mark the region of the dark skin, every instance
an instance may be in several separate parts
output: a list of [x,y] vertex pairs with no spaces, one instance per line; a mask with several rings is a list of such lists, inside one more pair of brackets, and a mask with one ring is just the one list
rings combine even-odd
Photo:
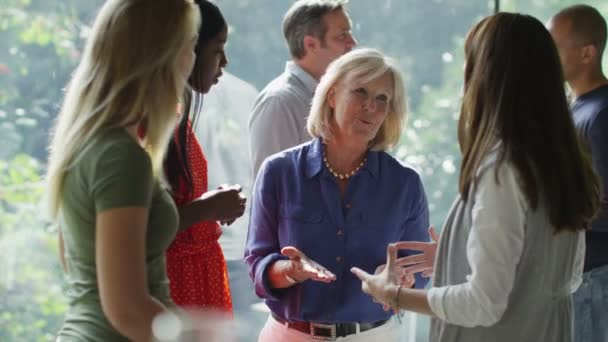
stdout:
[[[190,203],[179,208],[180,220],[180,230],[189,227],[198,222],[209,221],[218,221],[222,224],[228,225],[232,224],[235,220],[243,215],[246,205],[246,198],[240,185],[236,184],[234,185],[222,185],[216,189],[204,193],[201,197]],[[201,74],[201,84],[190,84],[194,89],[202,94],[206,94],[222,75],[222,70],[228,63],[224,48],[227,40],[227,29],[226,27],[207,43],[202,50],[198,52],[197,61],[204,67],[194,71]]]
[[232,186],[224,185],[215,190],[212,190],[205,193],[198,199],[190,203],[179,208],[180,220],[179,230],[185,229],[199,222],[208,221],[218,221],[223,224],[230,225],[239,217],[243,215],[246,205],[246,197],[242,194],[242,190],[241,186],[237,184]]
[[[205,193],[199,198],[179,208],[180,222],[179,229],[183,230],[199,222],[210,221],[218,221],[222,224],[230,226],[235,220],[243,215],[246,205],[246,197],[242,192],[242,187],[237,184],[233,185],[222,185],[216,189]],[[196,58],[203,60],[204,69],[198,71],[203,75],[201,85],[191,85],[193,88],[201,93],[206,94],[222,75],[222,70],[228,63],[225,53],[224,48],[227,38],[227,28],[225,28],[218,35],[209,41]],[[65,272],[66,267],[61,227],[59,227],[58,234],[61,264]]]

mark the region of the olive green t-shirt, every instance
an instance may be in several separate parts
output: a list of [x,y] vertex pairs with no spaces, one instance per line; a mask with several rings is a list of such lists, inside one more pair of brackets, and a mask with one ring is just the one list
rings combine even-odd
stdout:
[[59,334],[59,341],[122,341],[127,339],[119,334],[111,325],[102,311],[96,273],[95,246],[96,215],[106,210],[124,207],[149,207],[149,212],[146,243],[146,267],[149,290],[150,294],[165,304],[172,306],[169,294],[169,283],[166,273],[165,252],[177,232],[178,220],[177,209],[170,195],[153,176],[151,161],[144,149],[123,129],[112,129],[98,136],[81,159],[70,168],[66,176],[63,190],[62,217],[61,223],[65,248],[65,258],[67,266],[67,295],[69,302],[69,308],[62,328]]

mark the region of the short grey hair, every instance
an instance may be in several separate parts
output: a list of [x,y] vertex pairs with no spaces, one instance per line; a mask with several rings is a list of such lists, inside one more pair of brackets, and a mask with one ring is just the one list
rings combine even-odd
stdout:
[[324,43],[324,38],[327,31],[327,26],[323,19],[326,14],[344,8],[349,0],[297,0],[290,8],[285,15],[283,21],[283,32],[291,55],[295,58],[300,59],[305,56],[304,37],[308,35],[318,38]]
[[395,60],[385,56],[377,50],[369,48],[362,48],[353,50],[340,57],[331,63],[316,89],[312,102],[310,114],[307,120],[307,130],[313,138],[321,137],[326,140],[332,140],[331,123],[333,111],[328,102],[327,95],[334,86],[349,77],[356,82],[368,83],[379,78],[388,73],[392,76],[393,84],[393,96],[390,102],[389,111],[382,125],[374,138],[370,141],[369,146],[372,150],[386,150],[398,143],[407,121],[407,107],[403,77]]

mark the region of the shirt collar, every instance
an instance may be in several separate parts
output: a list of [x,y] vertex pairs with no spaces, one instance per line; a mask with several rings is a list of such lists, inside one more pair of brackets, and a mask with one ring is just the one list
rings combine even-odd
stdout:
[[318,82],[315,78],[293,61],[287,61],[285,68],[285,72],[292,74],[302,82],[306,88],[312,94],[315,90],[318,84]]
[[309,146],[308,150],[306,154],[305,163],[305,174],[307,178],[311,178],[315,176],[322,171],[322,167],[323,149],[322,142],[322,138],[315,138]]
[[379,151],[373,151],[369,150],[367,154],[367,160],[362,169],[367,171],[371,174],[373,178],[377,178],[379,170],[379,154],[383,152]]
[[[305,160],[305,174],[307,178],[312,178],[321,172],[323,168],[323,146],[321,138],[315,138],[309,146]],[[368,151],[367,156],[367,160],[362,169],[368,171],[376,179],[378,175],[379,163],[379,151]]]

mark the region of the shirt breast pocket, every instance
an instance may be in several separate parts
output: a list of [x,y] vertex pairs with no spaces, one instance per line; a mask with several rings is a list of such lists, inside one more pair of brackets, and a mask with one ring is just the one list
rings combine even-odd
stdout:
[[[394,242],[399,241],[404,231],[403,224],[406,218],[401,213],[389,212],[382,213],[362,214],[361,218],[362,224],[358,226],[357,232],[366,236],[368,236],[367,243],[374,241],[382,245]],[[384,251],[384,257],[386,254]]]
[[283,206],[280,211],[280,217],[285,220],[298,222],[304,224],[317,224],[322,222],[324,218],[324,214],[321,210],[308,208],[298,205],[295,206],[291,205],[289,206]]
[[322,236],[323,232],[326,231],[327,219],[325,213],[320,209],[307,207],[300,205],[291,205],[282,207],[279,213],[280,222],[279,227],[279,239],[282,246],[291,245],[300,249],[304,252],[311,247],[319,244],[319,240]]

